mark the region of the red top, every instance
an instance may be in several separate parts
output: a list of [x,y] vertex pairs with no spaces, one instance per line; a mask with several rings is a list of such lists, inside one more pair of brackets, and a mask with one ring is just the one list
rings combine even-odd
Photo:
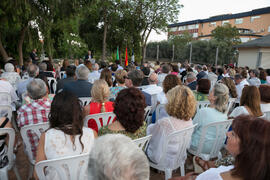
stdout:
[[[101,103],[97,102],[91,102],[90,105],[90,109],[89,113],[90,111],[89,115],[100,113],[101,113],[101,105],[102,107]],[[106,102],[105,103],[105,112],[113,112],[114,108],[113,105],[114,103],[110,101]]]

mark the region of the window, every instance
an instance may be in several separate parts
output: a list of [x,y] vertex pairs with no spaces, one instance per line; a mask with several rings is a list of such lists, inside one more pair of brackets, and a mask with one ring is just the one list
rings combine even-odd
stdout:
[[196,24],[195,27],[197,30],[199,28],[199,24]]
[[270,25],[268,28],[268,32],[270,32]]
[[209,24],[210,28],[212,26],[216,26],[216,22],[210,22]]
[[251,18],[251,22],[252,22],[256,19],[259,19],[261,17],[259,16],[252,16]]
[[222,26],[226,24],[229,24],[229,20],[224,20],[226,21],[222,21]]
[[178,27],[174,27],[170,28],[170,31],[173,32],[177,31]]
[[238,18],[240,19],[235,19],[235,24],[242,24],[243,22],[243,18]]
[[197,38],[198,37],[198,33],[194,33],[192,34],[193,38]]
[[179,29],[181,31],[186,30],[186,26],[180,26]]
[[196,29],[196,24],[192,24],[194,25],[188,25],[188,29],[191,30],[192,29]]

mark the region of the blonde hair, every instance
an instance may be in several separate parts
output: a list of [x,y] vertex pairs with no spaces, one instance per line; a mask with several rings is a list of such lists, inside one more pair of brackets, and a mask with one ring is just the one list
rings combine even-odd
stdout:
[[94,102],[98,102],[101,103],[102,107],[101,105],[101,113],[106,111],[105,108],[105,102],[108,101],[109,95],[110,95],[110,91],[109,87],[107,83],[104,79],[98,79],[100,80],[96,80],[94,83],[91,91],[92,99]]
[[196,109],[196,105],[197,103],[194,96],[193,92],[187,87],[183,85],[179,85],[175,87],[168,91],[166,95],[168,102],[166,106],[166,110],[169,115],[175,117],[179,119],[188,121],[189,120],[194,116]]
[[223,113],[225,113],[225,112],[227,109],[229,97],[229,90],[227,86],[225,84],[221,83],[216,83],[213,89],[214,93],[215,98],[216,97],[214,105],[215,105],[215,109]]
[[117,70],[115,73],[115,76],[116,82],[121,83],[119,84],[124,84],[125,82],[125,77],[127,76],[127,72],[125,70],[119,69],[121,70]]

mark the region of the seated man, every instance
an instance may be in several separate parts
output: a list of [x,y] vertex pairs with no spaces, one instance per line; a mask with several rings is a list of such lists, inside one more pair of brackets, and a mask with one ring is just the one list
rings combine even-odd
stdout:
[[[48,115],[50,111],[51,102],[48,98],[47,87],[44,81],[40,79],[33,79],[27,86],[27,91],[29,96],[34,100],[32,103],[23,105],[18,111],[17,123],[20,128],[24,126],[29,125],[47,122],[48,120]],[[36,157],[36,150],[39,140],[33,133],[29,132],[28,135],[30,139],[31,144],[31,148],[33,155],[33,157]]]
[[65,71],[67,76],[67,78],[61,79],[57,82],[57,86],[56,91],[57,92],[63,89],[65,84],[69,83],[70,82],[75,81],[75,73],[76,67],[72,65],[71,66],[67,66]]
[[126,136],[119,134],[108,134],[100,137],[94,142],[94,145],[90,155],[88,167],[89,180],[136,180],[134,179],[141,180],[148,180],[150,175],[149,165],[147,158],[144,153],[131,139]]
[[[142,81],[144,77],[143,73],[141,72],[143,71],[137,70],[131,70],[133,71],[129,71],[127,76],[125,80],[125,85],[128,87],[136,87],[140,89],[140,90],[142,89],[138,87],[141,86]],[[143,91],[142,90],[143,95],[144,93],[145,99],[147,106],[151,106],[151,95]]]
[[91,74],[90,72],[88,76],[88,80],[90,83],[94,83],[94,81],[100,78],[100,74],[98,70],[99,70],[99,65],[96,63],[92,65],[93,72],[92,70]]
[[91,97],[91,94],[92,84],[88,82],[88,76],[90,72],[88,68],[84,65],[82,64],[77,67],[75,72],[76,78],[78,80],[70,82],[66,84],[65,84],[63,89],[64,91],[68,91],[72,93],[78,97]]
[[47,64],[44,62],[43,62],[39,64],[39,68],[40,70],[39,74],[45,75],[47,77],[52,77],[53,79],[54,76],[52,72],[47,71]]
[[197,83],[196,79],[197,81],[197,79],[194,73],[193,72],[189,72],[187,75],[186,84],[191,90],[196,90]]

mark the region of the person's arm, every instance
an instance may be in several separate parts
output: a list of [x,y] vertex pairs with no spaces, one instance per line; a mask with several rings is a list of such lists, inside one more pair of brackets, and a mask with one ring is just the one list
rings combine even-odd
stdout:
[[83,111],[84,117],[85,117],[90,114],[90,104],[89,104],[85,106],[84,107]]
[[94,134],[94,138],[98,138],[98,133],[93,129],[92,129]]
[[[39,143],[37,149],[36,164],[41,161],[46,160],[47,160],[44,149],[45,143],[45,133],[42,133],[40,137]],[[38,178],[35,170],[34,172],[34,178],[37,180]]]

